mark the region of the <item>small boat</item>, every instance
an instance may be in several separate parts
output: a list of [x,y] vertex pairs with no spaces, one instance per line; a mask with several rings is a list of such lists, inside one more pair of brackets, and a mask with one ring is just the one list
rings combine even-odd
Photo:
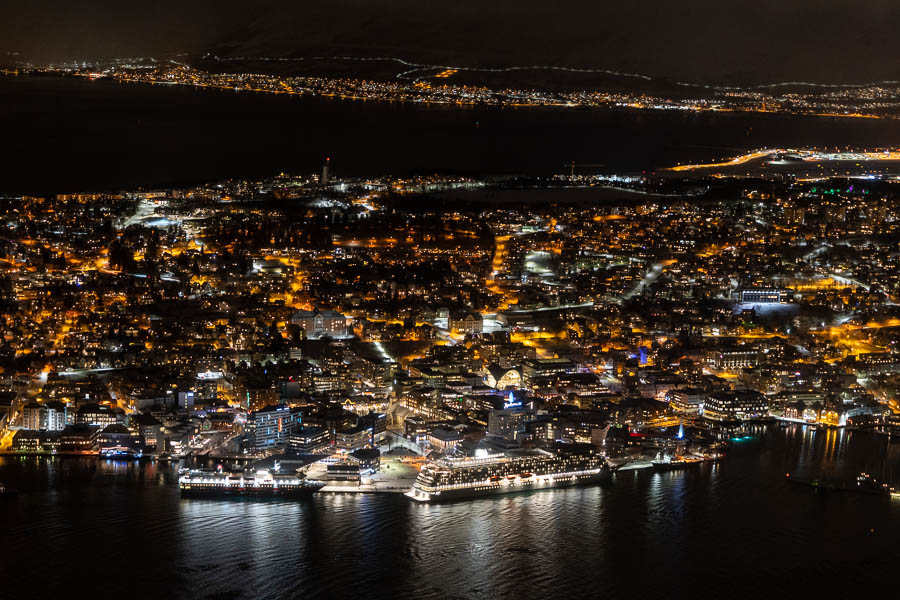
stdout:
[[131,460],[143,458],[143,453],[140,451],[127,448],[116,447],[114,448],[105,448],[99,451],[100,458],[115,460]]
[[857,479],[857,492],[879,495],[891,495],[893,488],[886,483],[879,480],[867,473],[861,472]]
[[714,462],[716,458],[695,455],[683,456],[673,456],[666,454],[661,456],[658,454],[656,459],[651,461],[654,470],[659,471],[678,470],[702,464],[708,462]]
[[686,468],[699,465],[707,461],[699,459],[683,459],[659,460],[651,461],[655,471],[665,471],[685,469]]
[[837,492],[853,492],[883,496],[900,497],[900,493],[889,485],[884,483],[865,472],[861,472],[854,483],[845,482],[827,479],[807,479],[794,477],[789,473],[785,474],[789,482],[814,488],[818,490]]

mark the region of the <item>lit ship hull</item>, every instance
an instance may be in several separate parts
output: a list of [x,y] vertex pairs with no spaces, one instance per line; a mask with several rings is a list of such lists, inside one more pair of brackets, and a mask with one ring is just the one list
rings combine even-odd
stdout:
[[701,465],[710,462],[714,462],[710,459],[674,459],[669,461],[656,460],[652,461],[653,469],[656,471],[666,471],[681,470]]
[[423,468],[411,490],[405,494],[410,499],[421,502],[443,502],[492,495],[599,483],[609,478],[610,471],[604,459],[591,450],[571,450],[551,452],[543,451],[512,453],[480,459],[444,459]]
[[182,497],[193,498],[245,497],[299,499],[309,498],[326,484],[321,482],[305,480],[292,476],[276,476],[266,473],[258,473],[254,476],[239,476],[223,474],[207,474],[192,472],[179,477],[179,486]]

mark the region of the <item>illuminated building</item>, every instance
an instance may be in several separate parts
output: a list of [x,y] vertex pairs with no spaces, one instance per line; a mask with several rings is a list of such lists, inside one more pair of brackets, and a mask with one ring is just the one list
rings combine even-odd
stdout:
[[718,352],[715,356],[715,367],[718,369],[732,370],[756,366],[759,362],[759,353],[755,350],[732,349]]
[[178,392],[178,407],[189,411],[193,409],[195,400],[195,391],[187,391],[185,392]]
[[296,452],[313,454],[325,452],[330,448],[331,442],[331,437],[329,433],[326,429],[320,427],[300,426],[295,431],[290,433],[288,437],[288,447]]
[[14,452],[27,453],[36,453],[41,452],[45,449],[43,443],[44,435],[41,431],[27,429],[23,429],[16,432],[13,438],[12,449]]
[[360,480],[360,468],[359,464],[353,464],[349,463],[342,463],[328,464],[326,468],[326,477],[329,482],[338,482],[348,484],[358,484]]
[[350,463],[358,465],[360,470],[368,470],[377,471],[380,467],[380,460],[381,452],[376,448],[365,448],[358,449],[350,453],[348,459]]
[[504,390],[508,388],[519,388],[522,384],[522,376],[520,372],[517,368],[505,368],[493,363],[488,368],[484,378],[485,385],[500,390]]
[[103,427],[124,421],[124,415],[109,407],[104,405],[92,404],[86,404],[79,407],[75,417],[75,424],[79,424],[94,425]]
[[23,428],[27,430],[61,431],[67,425],[67,408],[62,402],[52,402],[42,403],[32,402],[23,407]]
[[454,450],[462,440],[462,436],[456,431],[439,428],[435,428],[429,433],[428,440],[429,444],[438,451],[444,453]]
[[751,289],[745,289],[740,292],[740,301],[743,303],[754,303],[758,304],[769,303],[780,303],[782,300],[782,295],[780,290],[771,288],[755,288]]
[[129,419],[129,427],[135,436],[139,437],[145,441],[146,445],[155,448],[160,445],[162,438],[161,432],[162,430],[162,423],[155,417],[149,414],[142,414],[132,415]]
[[572,360],[565,358],[533,358],[522,361],[521,371],[523,382],[527,384],[536,377],[555,375],[572,372],[575,368],[575,364]]
[[81,423],[67,426],[60,434],[60,443],[59,450],[69,452],[90,452],[96,450],[96,444],[100,434],[102,427],[95,425]]
[[334,338],[344,338],[348,336],[348,331],[347,320],[345,316],[333,310],[315,311],[302,310],[295,312],[290,321],[304,330],[308,338],[320,338],[324,336],[328,336]]
[[145,449],[142,437],[132,435],[131,431],[122,425],[117,424],[106,426],[100,433],[97,444],[100,455],[112,457],[121,456],[138,456],[142,455]]
[[247,426],[248,436],[254,447],[259,449],[285,445],[288,441],[290,434],[296,431],[301,422],[301,414],[285,405],[272,405],[251,413]]
[[702,407],[706,398],[706,392],[700,389],[694,388],[681,388],[683,389],[672,390],[668,392],[667,396],[671,407],[677,412],[687,414],[698,414]]
[[384,438],[387,431],[387,419],[384,413],[371,412],[366,415],[361,416],[358,420],[358,424],[370,431],[371,439],[373,444],[380,442]]
[[700,413],[704,418],[715,421],[742,421],[762,418],[768,416],[768,402],[765,396],[757,392],[746,391],[742,392],[719,392],[711,394],[705,401],[701,409]]
[[361,425],[357,425],[347,429],[336,431],[334,435],[336,449],[346,453],[353,452],[351,451],[369,446],[371,442],[371,430]]
[[480,313],[464,311],[455,311],[450,313],[448,320],[449,328],[453,331],[468,334],[481,333],[483,330],[483,319]]
[[531,413],[518,409],[496,409],[489,412],[487,432],[491,435],[513,440],[517,439],[519,431],[522,431],[524,423],[534,417]]

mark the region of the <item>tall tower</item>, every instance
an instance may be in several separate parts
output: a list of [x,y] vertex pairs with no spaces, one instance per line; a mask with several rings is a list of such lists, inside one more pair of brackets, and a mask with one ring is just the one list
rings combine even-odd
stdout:
[[322,172],[322,176],[320,181],[321,185],[327,185],[329,178],[329,171],[330,157],[328,157],[323,167]]

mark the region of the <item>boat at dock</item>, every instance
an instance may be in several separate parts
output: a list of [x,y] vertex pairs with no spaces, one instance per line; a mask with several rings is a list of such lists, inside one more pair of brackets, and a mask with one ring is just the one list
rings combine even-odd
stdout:
[[604,458],[590,446],[561,444],[551,449],[521,450],[474,458],[444,458],[425,465],[419,474],[411,490],[404,495],[419,502],[439,502],[499,494],[597,483],[609,478],[610,470]]
[[681,470],[700,465],[708,461],[700,459],[693,459],[679,458],[677,459],[672,459],[667,461],[663,460],[657,460],[651,461],[654,471],[666,471]]
[[707,463],[715,462],[719,456],[702,456],[698,455],[684,456],[673,456],[667,455],[661,456],[657,455],[657,459],[651,461],[654,471],[666,471],[681,470],[701,465]]
[[204,498],[219,497],[268,497],[298,499],[308,498],[325,486],[324,482],[310,480],[294,475],[284,475],[274,474],[267,470],[261,470],[251,474],[212,473],[201,471],[189,471],[179,477],[179,486],[182,497]]

